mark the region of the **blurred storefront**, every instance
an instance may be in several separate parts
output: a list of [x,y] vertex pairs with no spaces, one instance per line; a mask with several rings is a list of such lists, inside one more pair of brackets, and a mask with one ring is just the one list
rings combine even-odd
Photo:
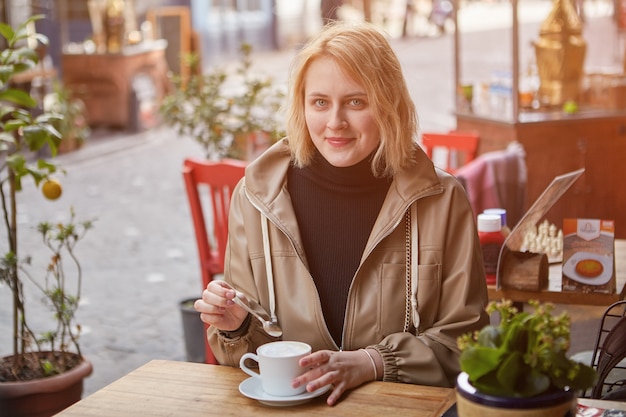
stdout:
[[[132,11],[130,18],[132,29],[138,29],[150,11],[170,7],[187,7],[190,11],[192,29],[199,35],[203,64],[210,65],[224,58],[235,55],[242,42],[250,43],[256,51],[284,48],[304,41],[311,33],[319,28],[321,23],[319,16],[320,0],[124,0],[126,7]],[[61,53],[71,43],[81,43],[93,37],[93,25],[90,18],[87,0],[0,0],[0,20],[14,24],[33,14],[44,14],[45,18],[37,23],[37,30],[49,37],[50,43],[48,52],[55,67],[60,67]]]

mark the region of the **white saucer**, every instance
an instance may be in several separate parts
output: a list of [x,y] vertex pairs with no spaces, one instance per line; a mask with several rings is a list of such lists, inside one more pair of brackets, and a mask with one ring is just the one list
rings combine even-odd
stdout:
[[[604,285],[609,281],[613,273],[613,258],[609,255],[599,255],[594,253],[584,252],[577,252],[570,257],[563,265],[563,273],[571,279],[586,285]],[[599,276],[590,278],[579,275],[576,271],[576,264],[580,261],[586,259],[591,259],[599,261],[603,266],[603,271]]]
[[250,377],[240,383],[239,390],[243,395],[249,398],[257,400],[263,404],[273,406],[292,406],[305,403],[327,392],[331,387],[331,385],[323,387],[313,392],[307,392],[297,395],[285,397],[275,396],[267,394],[263,391],[260,381],[256,378]]

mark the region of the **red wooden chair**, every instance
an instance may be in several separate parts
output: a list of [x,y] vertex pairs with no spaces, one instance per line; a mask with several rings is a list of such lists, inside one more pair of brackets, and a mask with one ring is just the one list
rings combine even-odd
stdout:
[[445,149],[447,153],[445,160],[445,165],[440,167],[453,175],[457,169],[476,158],[478,149],[479,137],[477,133],[471,132],[451,131],[447,133],[437,133],[425,132],[422,136],[422,145],[428,157],[432,160],[435,149]]
[[[233,190],[244,174],[246,162],[237,160],[222,160],[217,162],[197,159],[186,159],[184,162],[183,175],[193,223],[198,251],[201,271],[203,289],[219,274],[223,274],[225,253],[228,236],[228,213]],[[217,362],[205,339],[206,351],[206,362],[216,364]],[[207,193],[210,204],[206,201]]]

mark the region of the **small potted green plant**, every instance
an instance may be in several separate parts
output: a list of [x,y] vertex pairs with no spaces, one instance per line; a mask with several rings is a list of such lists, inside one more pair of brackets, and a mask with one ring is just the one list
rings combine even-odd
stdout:
[[160,107],[160,112],[164,123],[175,128],[180,135],[191,137],[200,144],[207,159],[220,159],[224,158],[247,159],[253,158],[256,150],[251,148],[256,144],[269,145],[284,135],[281,120],[277,115],[285,96],[284,92],[276,85],[271,77],[257,77],[252,70],[252,46],[243,42],[240,48],[240,59],[235,70],[231,71],[218,66],[203,74],[194,69],[198,63],[197,55],[187,57],[192,75],[188,79],[177,76],[172,78],[173,91],[165,97]]
[[[33,272],[31,257],[22,255],[18,242],[18,208],[18,196],[27,178],[40,186],[45,197],[51,199],[59,198],[62,191],[61,184],[52,176],[62,170],[55,162],[36,156],[46,153],[56,155],[62,136],[57,127],[63,118],[62,114],[47,112],[38,115],[33,110],[38,104],[28,91],[18,88],[12,81],[13,77],[35,67],[38,59],[37,52],[25,40],[32,35],[38,42],[46,43],[47,39],[41,34],[28,34],[27,25],[44,16],[37,15],[30,18],[16,28],[0,22],[0,34],[9,46],[0,52],[0,166],[0,213],[5,231],[0,233],[3,240],[0,245],[4,254],[0,259],[0,283],[11,292],[12,308],[12,352],[0,358],[0,417],[30,415],[46,416],[55,414],[79,399],[82,394],[83,381],[92,371],[91,363],[84,358],[79,346],[80,326],[75,323],[75,314],[79,304],[82,281],[82,270],[75,252],[75,246],[92,226],[91,221],[77,222],[72,211],[68,222],[57,224],[43,222],[37,225],[44,247],[50,250],[50,257],[40,274]],[[54,324],[52,330],[40,334],[30,327],[27,315],[29,302],[25,289],[29,284],[40,290],[44,301],[51,309]]]
[[489,417],[489,411],[500,417],[504,409],[517,409],[519,416],[564,416],[568,410],[575,410],[577,391],[593,387],[597,375],[591,367],[568,358],[567,354],[570,344],[570,321],[566,311],[556,317],[552,313],[554,306],[549,303],[529,302],[534,311],[517,311],[510,300],[491,302],[486,309],[488,313],[499,313],[499,324],[486,326],[476,334],[467,334],[459,338],[458,345],[461,352],[460,360],[461,372],[457,381],[457,408],[461,417],[479,409],[482,416]]

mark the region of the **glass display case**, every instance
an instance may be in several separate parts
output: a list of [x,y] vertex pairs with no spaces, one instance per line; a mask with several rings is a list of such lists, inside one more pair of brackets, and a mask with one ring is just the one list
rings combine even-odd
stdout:
[[[457,87],[456,130],[475,131],[480,135],[478,154],[505,148],[512,140],[521,143],[525,150],[528,175],[528,204],[534,202],[554,177],[584,167],[586,172],[545,216],[553,224],[560,225],[565,217],[611,219],[616,220],[616,238],[626,238],[626,188],[615,183],[626,177],[626,165],[622,162],[626,154],[626,79],[620,47],[620,33],[615,19],[611,15],[589,18],[585,21],[583,35],[587,43],[584,72],[579,95],[574,105],[544,106],[535,99],[524,97],[529,67],[533,66],[534,52],[532,42],[538,36],[540,24],[520,26],[518,16],[525,6],[524,1],[511,0],[511,29],[501,40],[498,51],[484,49],[484,45],[464,44],[464,34],[461,27],[455,32],[454,47],[455,83]],[[486,58],[495,65],[490,74],[473,73],[472,61]],[[489,106],[484,106],[485,84],[487,89]]]

